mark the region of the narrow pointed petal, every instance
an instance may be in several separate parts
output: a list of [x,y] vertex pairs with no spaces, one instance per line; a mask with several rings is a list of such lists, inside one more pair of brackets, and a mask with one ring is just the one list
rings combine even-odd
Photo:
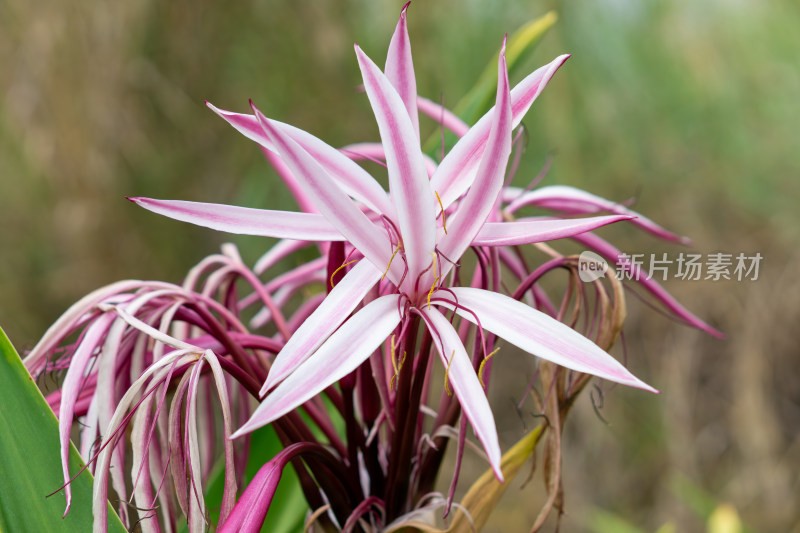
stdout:
[[433,336],[435,345],[445,368],[449,368],[447,375],[464,413],[486,451],[489,462],[498,480],[503,481],[503,476],[500,468],[501,452],[493,414],[486,395],[467,353],[456,331],[447,319],[435,309],[421,309],[420,313],[424,316]]
[[[601,378],[653,392],[659,392],[635,377],[619,362],[588,339],[566,325],[531,307],[502,294],[469,287],[456,287],[435,294],[437,304],[456,311],[462,317],[474,323],[479,320],[482,327],[520,348],[539,357],[574,370],[595,375]],[[441,299],[452,301],[453,295],[457,300],[458,308]]]
[[[318,162],[296,142],[286,135],[259,111],[253,108],[266,134],[273,143],[277,152],[292,171],[317,208],[327,221],[343,235],[377,268],[383,272],[390,263],[391,246],[383,229],[375,225],[331,179]],[[399,266],[393,262],[389,273],[390,279],[399,280]]]
[[58,415],[62,465],[65,484],[66,507],[65,514],[69,511],[71,504],[71,490],[70,483],[71,475],[69,469],[69,446],[71,429],[76,402],[84,378],[87,365],[95,350],[101,343],[103,337],[111,326],[115,317],[107,313],[89,327],[80,344],[73,355],[61,389],[61,401]]
[[382,275],[369,261],[362,260],[350,270],[328,295],[317,309],[305,320],[276,357],[260,393],[262,397],[272,388],[288,376],[320,346],[347,318],[367,293],[380,279]]
[[632,223],[659,238],[669,241],[690,244],[689,239],[672,233],[641,214],[619,203],[613,202],[574,187],[561,185],[556,185],[541,188],[527,192],[520,190],[510,199],[506,211],[512,214],[524,206],[535,206],[570,214],[580,214],[604,211],[622,215],[629,215],[637,218]]
[[409,37],[407,27],[407,12],[410,2],[407,2],[402,9],[399,21],[390,43],[384,70],[387,78],[400,96],[405,106],[417,137],[417,142],[419,145],[419,122],[417,108],[417,89]]
[[[459,141],[443,160],[431,181],[431,188],[438,192],[446,209],[469,188],[474,178],[490,132],[494,109],[490,109]],[[516,127],[557,70],[570,56],[563,54],[550,63],[534,71],[511,90],[512,128]]]
[[231,402],[224,373],[214,352],[206,351],[203,357],[210,367],[213,375],[220,403],[224,433],[223,441],[225,469],[223,495],[220,512],[220,522],[224,522],[232,511],[236,500],[237,485],[234,461],[234,450],[232,441],[227,438],[232,432],[232,423]]
[[257,209],[220,204],[172,200],[162,200],[130,196],[129,200],[144,208],[167,217],[220,231],[239,234],[312,241],[344,241],[344,236],[328,222],[324,216],[319,214]]
[[[493,210],[498,196],[501,191],[511,148],[512,115],[510,101],[508,75],[505,54],[505,39],[499,55],[497,93],[492,126],[476,177],[464,199],[459,205],[451,220],[449,233],[441,239],[438,248],[446,258],[459,258],[470,245]],[[443,277],[452,266],[452,262],[448,262],[441,266]]]
[[542,242],[570,237],[616,222],[626,220],[630,220],[634,217],[624,215],[610,215],[577,219],[525,219],[513,222],[486,223],[480,230],[472,245],[483,246],[510,246]]
[[386,156],[391,196],[397,207],[397,216],[409,270],[408,281],[414,282],[418,274],[427,268],[431,261],[429,253],[434,250],[436,233],[434,197],[421,153],[419,142],[400,96],[380,69],[356,45],[356,52],[366,91],[377,121]]
[[384,341],[401,320],[398,295],[387,295],[372,301],[354,315],[323,343],[316,352],[299,366],[264,399],[247,423],[230,438],[235,438],[268,424],[301,405],[332,384],[349,374],[371,355],[374,350]]
[[[657,281],[653,279],[637,265],[628,263],[624,267],[634,280],[664,305],[674,316],[691,326],[702,330],[718,338],[725,338],[724,334],[708,324],[688,310],[666,291]],[[608,242],[594,234],[583,234],[571,237],[576,241],[595,251],[609,261],[611,266],[616,264],[622,252]]]
[[[346,193],[375,211],[394,219],[395,210],[388,196],[378,182],[361,167],[315,136],[294,126],[276,121],[270,122],[284,134],[296,142],[318,162],[330,176]],[[207,102],[207,106],[226,121],[238,131],[268,150],[277,153],[273,140],[265,133],[256,116],[231,112],[219,109]]]

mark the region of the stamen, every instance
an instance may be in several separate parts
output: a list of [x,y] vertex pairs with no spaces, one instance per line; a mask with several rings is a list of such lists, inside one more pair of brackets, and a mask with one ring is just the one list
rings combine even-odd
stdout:
[[390,381],[390,390],[394,390],[394,385],[401,369],[402,369],[406,356],[406,352],[403,352],[402,358],[398,364],[396,354],[395,335],[392,335],[390,343],[391,351],[391,359],[394,371],[395,372]]
[[437,256],[435,252],[430,252],[433,257],[432,267],[434,278],[433,282],[427,296],[427,306],[430,311],[431,305],[431,299],[432,293],[435,289],[438,282],[439,282],[440,278],[437,274]]
[[427,306],[430,311],[431,305],[431,301],[432,293],[436,288],[438,282],[439,282],[440,278],[437,276],[434,280],[430,289],[427,296]]
[[448,362],[444,379],[445,383],[444,381],[445,390],[448,395],[448,396],[452,396],[452,392],[449,388],[448,384],[449,380],[449,375],[450,367],[454,358],[455,351],[454,349]]
[[380,280],[383,281],[390,268],[390,267],[395,256],[399,250],[400,249],[400,245],[398,243],[398,245],[395,249],[390,258],[390,260],[385,271],[382,276]]
[[445,210],[443,206],[443,204],[439,195],[438,192],[434,191],[435,194],[440,206],[442,213],[443,228],[446,235],[447,235]]
[[330,278],[330,282],[331,288],[335,287],[333,280],[336,274],[342,269],[353,263],[357,262],[359,260],[357,259],[356,259],[343,264],[339,267],[331,274]]
[[498,347],[487,356],[484,358],[479,367],[478,375],[480,383],[481,383],[485,390],[486,386],[483,381],[482,376],[484,369],[485,364],[498,352],[500,348]]

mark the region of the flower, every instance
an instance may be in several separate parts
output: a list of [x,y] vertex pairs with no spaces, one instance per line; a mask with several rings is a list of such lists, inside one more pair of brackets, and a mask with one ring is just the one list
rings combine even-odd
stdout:
[[[473,287],[455,286],[447,276],[468,247],[516,245],[566,237],[632,217],[617,215],[565,220],[498,222],[487,221],[499,200],[511,149],[511,132],[567,56],[562,56],[531,74],[512,91],[509,87],[504,42],[499,56],[496,106],[468,130],[429,177],[427,162],[420,148],[416,85],[406,24],[406,4],[391,42],[384,72],[356,45],[355,49],[366,92],[378,123],[389,180],[388,194],[367,172],[340,152],[306,132],[267,118],[253,105],[253,115],[241,115],[213,109],[240,131],[278,156],[317,213],[261,210],[210,204],[130,198],[139,205],[167,216],[224,231],[310,241],[345,241],[352,246],[351,255],[359,259],[280,351],[260,393],[267,395],[247,423],[232,436],[237,437],[280,418],[358,368],[395,331],[412,346],[418,320],[425,324],[463,410],[483,445],[496,476],[501,479],[499,446],[493,416],[482,386],[459,335],[443,312],[449,310],[524,350],[564,366],[624,384],[656,392],[591,341],[555,319],[503,294]],[[377,285],[379,294],[350,316]]]

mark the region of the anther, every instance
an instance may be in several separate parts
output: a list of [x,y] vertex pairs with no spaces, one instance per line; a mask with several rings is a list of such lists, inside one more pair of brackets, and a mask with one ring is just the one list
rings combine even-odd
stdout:
[[439,195],[437,191],[434,191],[435,194],[440,206],[442,213],[442,217],[443,227],[445,234],[447,234],[445,208],[444,210],[443,204]]
[[400,248],[400,247],[399,243],[398,245],[393,252],[390,258],[390,260],[385,271],[384,272],[381,278],[381,281],[383,281],[391,266],[393,260]]
[[498,347],[487,356],[484,358],[479,367],[478,375],[480,383],[481,383],[485,390],[486,386],[483,381],[482,376],[484,369],[485,364],[498,352],[500,348]]
[[446,393],[449,395],[447,396],[452,396],[452,390],[451,392],[448,385],[449,379],[449,375],[450,367],[454,358],[455,353],[454,349],[448,362],[444,379],[445,380],[444,384]]
[[343,264],[339,267],[331,274],[330,279],[330,285],[332,289],[335,287],[334,281],[333,280],[337,273],[342,269],[353,263],[357,262],[359,260],[357,259]]

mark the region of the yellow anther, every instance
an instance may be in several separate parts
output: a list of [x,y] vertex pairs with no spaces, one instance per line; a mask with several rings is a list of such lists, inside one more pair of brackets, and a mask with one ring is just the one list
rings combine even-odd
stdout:
[[436,288],[437,284],[439,281],[439,277],[437,276],[434,280],[430,289],[427,296],[427,306],[429,310],[431,307],[431,301],[432,293]]
[[479,367],[478,376],[481,384],[485,389],[486,387],[483,381],[482,376],[485,364],[498,352],[500,348],[498,347],[487,356],[484,358]]
[[394,385],[399,373],[403,366],[406,357],[406,353],[404,351],[402,358],[398,364],[396,357],[396,352],[395,337],[393,334],[390,341],[391,351],[391,359],[394,371],[394,374],[391,379],[390,384],[390,389],[394,390]]
[[330,285],[332,289],[335,285],[333,281],[333,280],[336,274],[342,269],[353,263],[357,262],[358,260],[357,259],[343,264],[339,267],[331,274],[330,279]]
[[444,379],[445,380],[444,384],[446,393],[449,395],[447,396],[452,396],[452,390],[451,392],[448,385],[449,377],[448,379],[450,368],[450,367],[454,358],[455,353],[454,349],[448,362]]
[[443,204],[439,195],[438,192],[434,191],[435,194],[439,203],[442,213],[443,228],[445,233],[447,235],[445,208],[444,210]]
[[433,256],[432,265],[432,269],[434,277],[434,280],[430,289],[427,296],[427,306],[429,310],[431,306],[430,300],[431,300],[432,293],[435,289],[438,282],[440,278],[437,274],[437,255],[434,251],[429,253]]
[[381,278],[381,281],[383,281],[390,268],[390,267],[395,256],[399,250],[400,249],[400,245],[398,243],[398,245],[395,249],[390,258],[389,264],[388,264],[386,269]]

